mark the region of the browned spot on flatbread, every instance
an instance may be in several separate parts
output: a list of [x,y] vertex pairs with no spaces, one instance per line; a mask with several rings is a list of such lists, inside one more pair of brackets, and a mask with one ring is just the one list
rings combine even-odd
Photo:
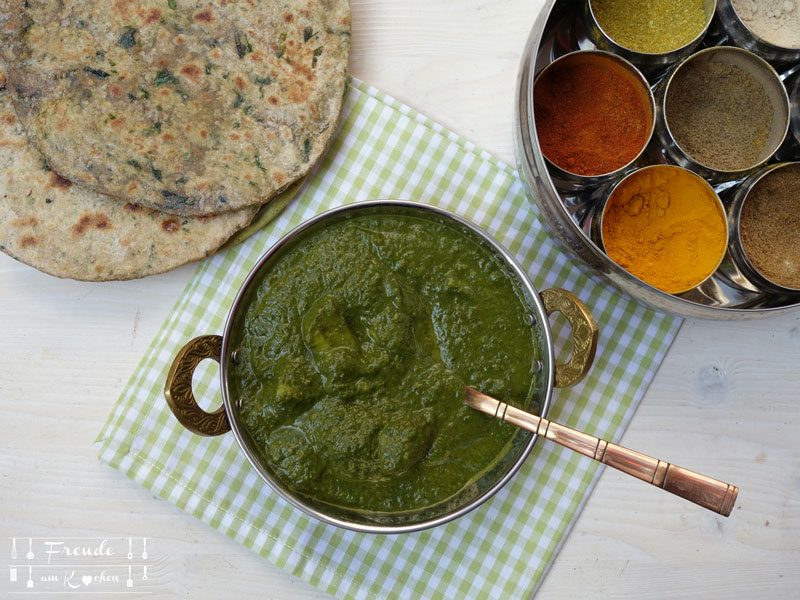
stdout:
[[239,134],[235,133],[231,133],[229,136],[229,138],[233,141],[238,141],[240,138]]
[[12,125],[15,123],[15,119],[13,115],[10,113],[6,113],[1,116],[0,117],[0,122],[4,123],[5,124]]
[[132,213],[134,213],[140,210],[140,207],[135,204],[131,203],[127,203],[124,207],[125,212]]
[[112,225],[105,214],[101,212],[84,214],[72,228],[74,236],[80,236],[84,234],[87,228],[95,228],[99,230],[104,230],[111,229]]
[[125,118],[123,117],[118,117],[111,121],[111,124],[112,128],[116,129],[120,129],[124,126],[125,122]]
[[132,194],[137,189],[138,185],[135,181],[131,181],[126,188],[129,194]]
[[283,16],[284,21],[287,23],[292,23],[294,20],[294,15],[290,13],[285,13]]
[[162,14],[160,9],[156,8],[153,8],[147,11],[143,17],[144,24],[147,25],[156,22],[161,18]]
[[71,181],[61,176],[54,171],[50,171],[50,175],[49,180],[48,187],[55,187],[63,189],[69,188],[72,184]]
[[200,136],[203,138],[206,138],[208,134],[206,130],[201,130],[200,132]]
[[272,105],[276,106],[278,105],[278,101],[277,97],[273,96],[269,96],[268,100]]
[[181,74],[192,82],[196,84],[200,84],[200,79],[201,71],[200,67],[194,64],[187,64],[180,69]]
[[309,97],[309,93],[305,86],[299,81],[296,81],[296,85],[291,87],[289,93],[289,97],[290,101],[297,104],[301,104],[307,101]]
[[129,5],[135,4],[139,0],[114,0],[114,11],[126,17],[129,13],[128,9]]
[[25,248],[36,245],[36,238],[32,236],[24,236],[20,241],[20,243],[21,247]]
[[245,81],[241,76],[237,76],[235,80],[236,86],[240,89],[244,89],[246,85]]
[[199,11],[193,15],[194,20],[199,22],[210,23],[215,20],[213,11],[210,7],[209,8],[205,8]]
[[116,84],[110,86],[109,91],[110,96],[117,99],[122,97],[124,93],[124,89],[120,86]]
[[164,59],[159,59],[156,63],[158,67],[165,68],[167,65],[167,61]]
[[161,227],[165,232],[169,233],[173,233],[180,228],[178,221],[175,219],[169,219],[164,221],[163,220]]
[[164,133],[161,137],[162,140],[166,141],[170,141],[174,139],[175,139],[173,135],[168,133]]
[[185,43],[186,39],[183,35],[177,35],[174,41],[177,45],[181,45]]
[[65,119],[60,119],[56,125],[56,129],[59,131],[63,131],[67,126],[69,122]]
[[279,186],[283,184],[286,179],[286,177],[283,172],[278,171],[274,171],[271,176],[272,176],[272,178]]
[[252,53],[248,55],[250,60],[254,62],[260,62],[262,61],[264,56],[262,52],[256,50]]
[[11,221],[11,225],[16,228],[30,227],[34,227],[38,221],[34,216],[29,218],[18,218]]
[[6,78],[5,73],[0,73],[0,91],[2,91],[6,89]]

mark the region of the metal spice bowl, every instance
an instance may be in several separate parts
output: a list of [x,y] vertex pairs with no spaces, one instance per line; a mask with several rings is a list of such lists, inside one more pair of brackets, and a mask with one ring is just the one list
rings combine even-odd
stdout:
[[[767,316],[800,308],[800,296],[779,294],[747,279],[740,269],[734,257],[728,252],[715,273],[701,285],[679,295],[667,294],[638,279],[613,262],[591,238],[591,225],[593,214],[613,186],[614,182],[579,191],[560,191],[543,156],[537,140],[533,108],[533,81],[539,72],[558,57],[578,49],[590,49],[596,47],[587,33],[585,22],[586,0],[547,0],[532,29],[522,55],[518,79],[515,112],[515,140],[518,166],[530,199],[539,207],[544,224],[561,243],[591,268],[629,295],[655,308],[688,317],[724,320],[739,320]],[[697,50],[730,42],[717,14]],[[712,186],[727,208],[744,178],[737,179]],[[655,135],[646,153],[650,164],[673,164]],[[800,64],[772,64],[785,85],[793,80],[792,74],[800,71]],[[777,153],[782,161],[800,161],[800,148],[785,143]],[[650,74],[647,80],[654,91],[662,76]],[[767,165],[778,162],[778,157],[772,156],[766,161]]]

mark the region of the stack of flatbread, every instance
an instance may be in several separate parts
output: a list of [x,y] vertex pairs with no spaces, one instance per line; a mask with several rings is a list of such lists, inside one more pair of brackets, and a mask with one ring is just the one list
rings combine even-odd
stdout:
[[349,1],[339,0],[0,0],[0,250],[51,275],[82,280],[130,279],[162,272],[211,254],[288,189],[297,186],[324,153],[335,131],[343,100],[350,43]]

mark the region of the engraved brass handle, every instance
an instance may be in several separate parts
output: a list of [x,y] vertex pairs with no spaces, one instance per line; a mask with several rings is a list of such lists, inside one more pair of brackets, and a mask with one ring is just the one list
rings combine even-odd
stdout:
[[192,433],[205,436],[216,436],[230,431],[230,426],[223,406],[211,413],[205,411],[197,404],[192,389],[192,379],[194,371],[202,360],[210,358],[219,363],[221,356],[222,337],[217,335],[207,335],[195,338],[184,345],[175,357],[167,378],[164,391],[167,402],[178,421]]
[[544,437],[561,445],[688,500],[726,517],[730,515],[738,494],[738,487],[648,456],[553,422],[506,404],[467,387],[466,392],[467,405]]
[[598,332],[597,323],[586,306],[573,294],[565,289],[545,289],[540,295],[548,316],[554,312],[560,312],[566,317],[572,327],[573,351],[568,363],[555,363],[555,387],[559,388],[568,387],[580,381],[588,372],[593,362],[597,346]]

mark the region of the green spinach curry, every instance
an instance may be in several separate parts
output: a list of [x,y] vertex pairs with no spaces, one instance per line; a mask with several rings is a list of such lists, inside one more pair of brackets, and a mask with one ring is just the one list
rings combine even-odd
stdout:
[[397,512],[424,508],[447,500],[478,479],[508,451],[517,429],[465,406],[465,384],[519,407],[528,406],[533,394],[537,357],[535,335],[522,294],[496,252],[455,226],[407,215],[366,215],[304,232],[300,242],[281,255],[259,282],[237,332],[241,340],[233,370],[244,423],[266,461],[284,485],[319,502],[377,512]]

